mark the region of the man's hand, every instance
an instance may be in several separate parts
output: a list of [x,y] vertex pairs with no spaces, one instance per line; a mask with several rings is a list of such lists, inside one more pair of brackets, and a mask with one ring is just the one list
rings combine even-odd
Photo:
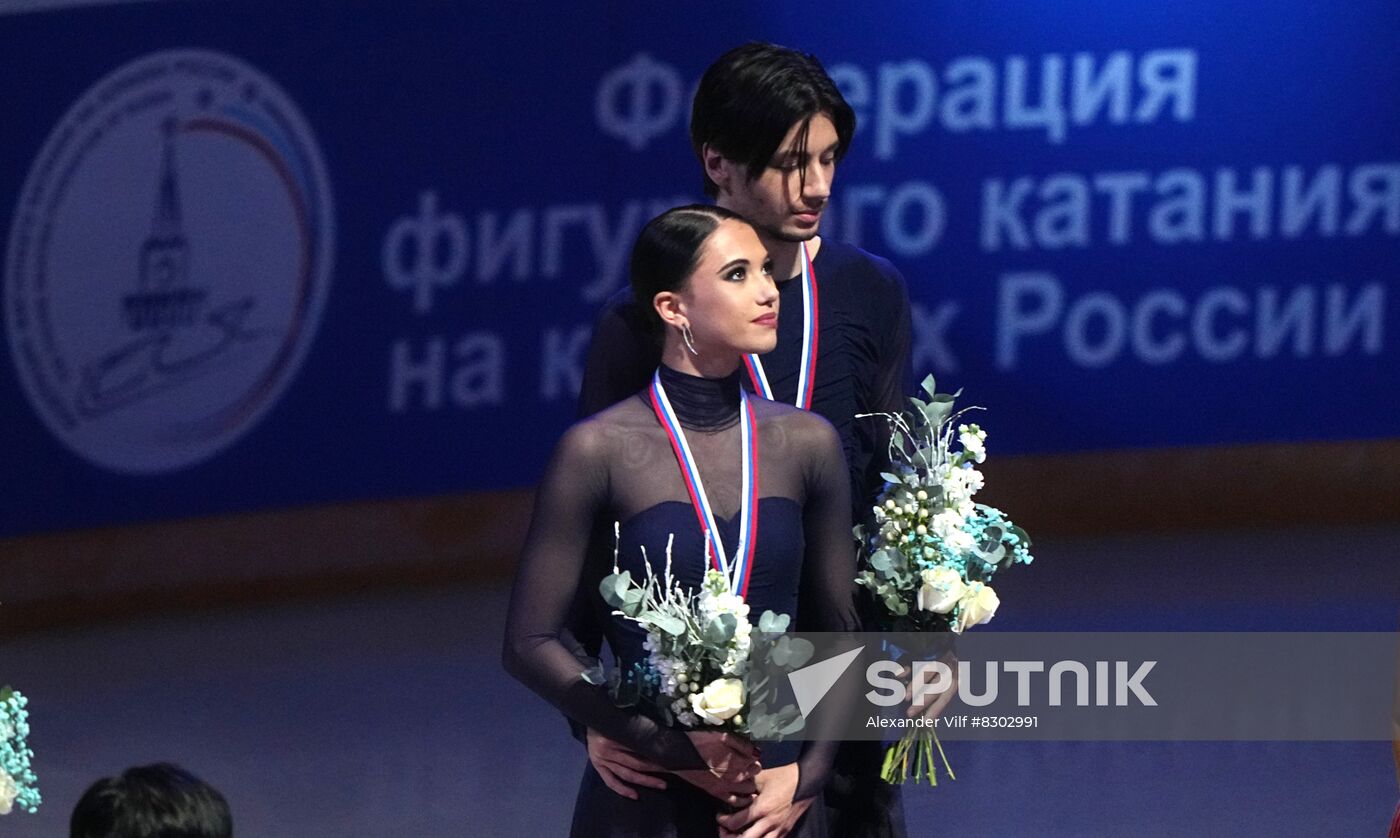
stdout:
[[640,797],[634,786],[658,789],[666,789],[667,783],[663,778],[655,775],[664,771],[635,753],[592,729],[588,729],[586,736],[588,756],[594,768],[607,787],[623,797],[635,800]]
[[[923,716],[931,720],[938,718],[957,694],[958,688],[958,659],[951,651],[939,659],[951,670],[951,678],[941,692],[935,693],[929,690],[919,697],[919,702],[914,701],[915,685],[910,684],[911,672],[908,668],[902,669],[898,677],[906,683],[905,701],[910,703],[907,708],[907,716],[911,718]],[[938,685],[937,680],[932,680],[929,685]]]
[[747,807],[730,814],[724,814],[717,817],[721,838],[780,838],[789,834],[811,805],[815,798],[793,801],[799,778],[799,768],[795,763],[761,771],[757,779],[758,793]]

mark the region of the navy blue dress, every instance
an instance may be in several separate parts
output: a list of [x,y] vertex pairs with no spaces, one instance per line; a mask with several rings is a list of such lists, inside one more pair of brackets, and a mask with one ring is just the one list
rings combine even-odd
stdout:
[[[813,262],[820,304],[818,353],[812,411],[828,419],[837,430],[848,465],[854,521],[864,520],[883,485],[880,472],[888,470],[888,428],[882,419],[855,419],[858,414],[902,411],[913,388],[910,305],[904,279],[888,261],[847,244],[824,238]],[[659,361],[659,344],[647,330],[646,317],[625,289],[610,299],[598,317],[586,362],[580,397],[580,416],[587,416],[629,397],[645,385]],[[833,836],[899,838],[907,834],[898,788],[879,780],[883,750],[878,742],[851,742],[841,749],[835,778],[827,792]],[[797,387],[802,327],[801,282],[781,282],[778,346],[762,360],[776,399],[793,404]],[[597,649],[600,626],[581,605],[570,625],[583,649]],[[611,549],[611,524],[598,524],[597,549]]]
[[[660,574],[671,541],[672,574],[693,589],[706,571],[702,536],[669,441],[646,400],[639,394],[572,427],[562,439],[541,484],[507,619],[505,662],[509,671],[579,724],[593,729],[673,771],[704,766],[682,730],[666,728],[643,714],[616,707],[604,688],[587,683],[567,629],[572,604],[581,601],[603,628],[612,653],[623,668],[645,659],[644,634],[635,624],[610,614],[596,586],[612,568],[613,550],[589,550],[591,524],[598,519],[618,521],[617,563],[637,578],[646,576],[645,562]],[[747,597],[753,621],[765,610],[786,614],[812,631],[851,631],[857,627],[850,584],[855,572],[847,472],[836,431],[822,418],[786,405],[755,399],[759,505],[756,547]],[[663,379],[700,469],[728,551],[735,550],[740,495],[739,382],[737,375],[720,381],[685,376],[662,366]],[[574,834],[613,836],[714,836],[720,803],[674,776],[664,791],[640,789],[641,799],[633,802],[609,790],[587,764],[575,811]],[[819,795],[829,779],[836,749],[834,743],[807,743],[797,746],[763,748],[764,767],[797,761],[799,768],[798,800]],[[826,835],[824,807],[812,806],[794,835]]]

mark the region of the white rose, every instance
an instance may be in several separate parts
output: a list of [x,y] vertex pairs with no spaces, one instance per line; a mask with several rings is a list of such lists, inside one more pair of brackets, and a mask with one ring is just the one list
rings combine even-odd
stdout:
[[958,615],[954,631],[961,632],[973,626],[988,622],[994,615],[999,605],[999,598],[991,587],[979,582],[971,583],[958,605]]
[[19,790],[17,786],[9,774],[0,768],[0,815],[5,815],[10,813],[14,802],[17,797]]
[[947,614],[955,607],[964,594],[966,587],[957,571],[948,567],[938,567],[922,571],[921,576],[923,583],[917,594],[917,605],[919,609],[942,614]]
[[691,707],[699,717],[709,724],[719,725],[739,713],[745,700],[745,692],[743,682],[735,678],[719,678],[707,685],[702,692],[690,695]]

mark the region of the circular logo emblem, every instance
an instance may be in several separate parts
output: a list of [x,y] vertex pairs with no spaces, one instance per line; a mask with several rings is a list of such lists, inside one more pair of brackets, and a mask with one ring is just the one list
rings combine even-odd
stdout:
[[315,333],[328,290],[333,257],[333,211],[329,185],[315,139],[292,101],[266,76],[236,58],[208,51],[172,50],[146,56],[115,70],[86,92],[55,127],[33,165],[16,208],[5,264],[4,305],[9,344],[24,390],[46,426],[74,452],[100,467],[127,473],[159,473],[190,466],[225,448],[256,424],[290,383]]

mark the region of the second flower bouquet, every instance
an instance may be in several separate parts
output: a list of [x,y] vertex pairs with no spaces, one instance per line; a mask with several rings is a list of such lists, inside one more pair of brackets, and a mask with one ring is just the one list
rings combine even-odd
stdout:
[[[856,537],[868,560],[855,581],[874,596],[880,630],[898,632],[960,632],[992,619],[1000,600],[989,583],[997,570],[1032,561],[1029,536],[997,509],[972,501],[985,479],[975,466],[984,462],[986,433],[977,424],[956,424],[966,410],[954,412],[955,395],[937,393],[932,375],[920,385],[928,399],[910,398],[912,410],[901,414],[875,414],[891,423],[890,472],[883,474],[886,484],[873,510],[873,525],[856,528]],[[911,777],[936,784],[933,750],[943,753],[933,729],[921,729],[889,747],[881,774],[887,782],[902,783]]]

